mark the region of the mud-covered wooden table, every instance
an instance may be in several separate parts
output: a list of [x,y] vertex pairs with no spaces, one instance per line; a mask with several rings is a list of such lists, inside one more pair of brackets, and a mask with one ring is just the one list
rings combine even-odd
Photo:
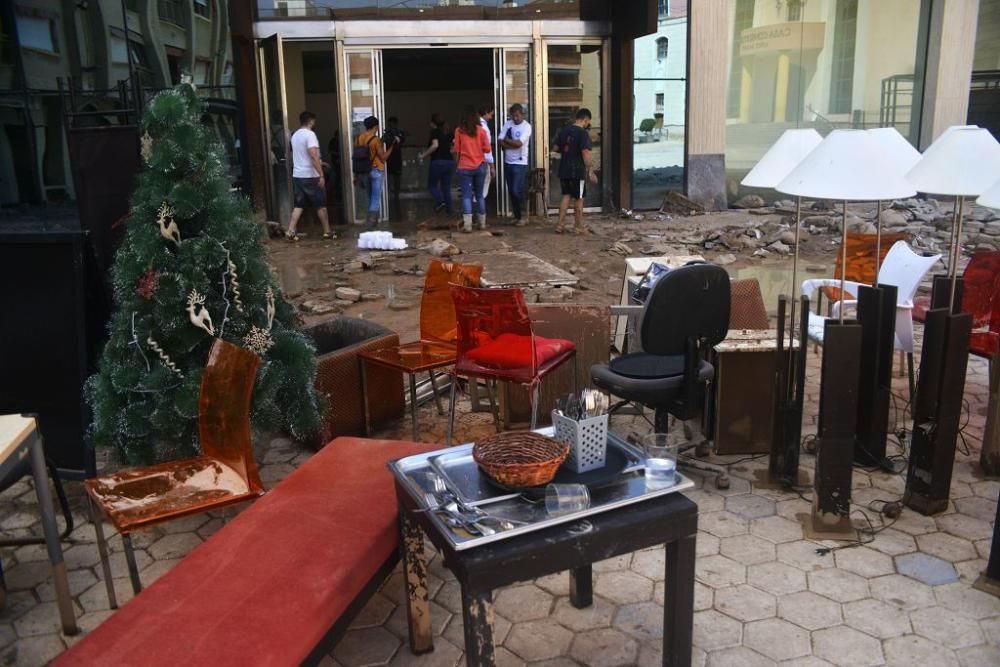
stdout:
[[578,520],[464,550],[457,550],[425,512],[415,511],[419,506],[408,489],[396,481],[396,490],[400,511],[401,549],[407,593],[410,649],[417,654],[433,650],[423,535],[428,535],[461,585],[466,659],[468,667],[488,667],[495,666],[492,595],[493,589],[569,570],[571,601],[576,608],[592,605],[592,563],[660,544],[666,551],[663,648],[663,665],[690,665],[691,660],[697,523],[697,504],[679,493],[656,497]]

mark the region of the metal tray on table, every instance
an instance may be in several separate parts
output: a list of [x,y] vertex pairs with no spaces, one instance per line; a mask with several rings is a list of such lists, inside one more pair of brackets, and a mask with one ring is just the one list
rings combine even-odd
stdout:
[[[640,450],[613,434],[608,435],[608,445],[622,450],[629,459],[628,465],[613,482],[590,489],[591,507],[580,511],[558,516],[549,516],[543,503],[527,498],[518,493],[506,492],[486,482],[472,458],[472,443],[409,457],[390,463],[389,468],[414,500],[420,510],[433,510],[426,513],[439,530],[459,551],[568,522],[647,499],[694,488],[693,482],[679,473],[673,486],[662,489],[648,490],[645,485],[644,470],[645,461]],[[475,535],[451,528],[433,509],[437,506],[433,493],[433,476],[443,477],[448,487],[468,504],[476,506],[493,516],[515,522],[515,527],[486,536]],[[540,434],[552,436],[550,428],[538,430]]]

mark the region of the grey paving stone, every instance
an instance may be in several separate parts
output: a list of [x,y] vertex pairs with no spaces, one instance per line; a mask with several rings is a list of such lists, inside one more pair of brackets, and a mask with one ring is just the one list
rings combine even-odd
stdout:
[[838,602],[848,602],[864,598],[869,595],[868,581],[864,578],[844,570],[836,569],[828,569],[808,573],[808,588],[812,591]]
[[800,570],[784,563],[772,562],[752,566],[748,568],[747,580],[749,584],[777,596],[785,595],[806,589],[806,575]]
[[156,560],[171,559],[181,558],[186,555],[197,546],[202,543],[202,539],[195,533],[181,533],[179,534],[169,534],[162,537],[148,547],[149,554]]
[[957,654],[962,667],[995,667],[1000,664],[1000,646],[992,645],[980,645],[958,650]]
[[599,595],[595,595],[590,606],[582,609],[578,609],[572,605],[568,597],[562,597],[557,600],[551,617],[565,627],[576,632],[581,632],[610,626],[616,611],[616,606]]
[[787,660],[810,654],[809,633],[797,626],[780,619],[775,618],[757,621],[746,624],[745,629],[744,645],[774,660]]
[[750,527],[750,533],[776,543],[788,542],[803,539],[800,523],[778,516],[773,516],[762,519],[752,520]]
[[957,581],[958,575],[953,565],[946,561],[922,552],[896,556],[896,567],[899,573],[930,585],[940,585]]
[[700,515],[699,518],[699,530],[721,538],[744,534],[748,532],[748,521],[731,512],[725,511],[719,511]]
[[645,602],[631,605],[624,605],[618,608],[614,616],[613,627],[618,628],[643,641],[657,641],[662,639],[663,633],[663,608],[661,604],[650,602]]
[[546,591],[532,584],[506,587],[494,594],[494,607],[497,612],[514,622],[533,620],[548,617],[555,602],[554,596]]
[[970,541],[989,538],[992,534],[992,528],[989,522],[975,517],[960,513],[956,513],[937,517],[936,521],[940,530],[959,538]]
[[635,664],[638,655],[639,645],[637,641],[617,630],[609,628],[603,628],[576,635],[569,654],[579,662],[589,667],[627,667]]
[[803,540],[776,544],[777,559],[781,562],[791,565],[806,572],[830,568],[835,566],[834,560],[828,555],[824,556],[815,552],[820,545],[814,542]]
[[645,601],[652,599],[653,589],[653,582],[635,572],[627,571],[617,571],[603,572],[595,575],[594,592],[618,604],[626,604]]
[[912,629],[908,616],[902,608],[879,600],[869,598],[863,600],[847,603],[842,606],[843,615],[846,624],[855,629],[880,639],[885,639],[910,633]]
[[369,600],[355,618],[350,627],[354,629],[377,626],[384,624],[396,607],[396,604],[380,593],[376,593]]
[[[409,630],[407,612],[404,604],[393,608],[387,621],[380,626],[402,640],[406,640]],[[453,615],[433,600],[429,602],[432,635],[437,636],[443,633]]]
[[694,645],[707,651],[720,648],[740,645],[742,633],[742,624],[737,621],[714,610],[707,610],[694,613],[693,640]]
[[[663,581],[665,577],[665,550],[661,548],[642,550],[633,555],[630,566],[630,570],[653,581]],[[700,534],[697,540],[701,540]]]
[[773,660],[758,653],[746,647],[741,646],[722,649],[708,653],[706,667],[732,667],[736,666],[743,667],[773,667],[778,664]]
[[842,620],[841,608],[838,603],[810,591],[802,591],[782,597],[778,601],[777,610],[778,616],[807,630],[819,630],[840,624]]
[[880,642],[874,638],[846,626],[838,626],[817,631],[812,634],[814,654],[840,667],[862,667],[882,665],[885,661]]
[[345,664],[358,665],[378,665],[387,664],[392,658],[401,645],[400,639],[381,627],[354,630],[347,632],[332,652],[335,659]]
[[696,559],[696,579],[710,586],[715,588],[742,583],[746,582],[746,569],[742,564],[720,555]]
[[433,652],[423,654],[418,656],[413,654],[405,643],[399,648],[392,659],[388,664],[394,667],[414,666],[419,667],[457,667],[464,663],[462,649],[443,638],[435,638]]
[[915,579],[900,575],[889,575],[869,580],[872,597],[905,610],[912,610],[934,605],[936,601],[933,590],[930,586]]
[[963,583],[955,583],[934,588],[934,595],[941,606],[961,615],[976,619],[983,619],[1000,616],[1000,599],[987,593],[973,588]]
[[58,633],[52,634],[22,638],[12,646],[14,659],[12,663],[18,667],[41,667],[51,661],[64,650],[65,646]]
[[553,658],[564,655],[568,650],[573,638],[573,633],[549,618],[514,624],[504,643],[505,647],[527,662]]
[[742,622],[765,619],[775,615],[777,606],[775,596],[748,585],[739,585],[718,590],[715,594],[715,609]]
[[968,560],[976,557],[977,553],[972,543],[968,540],[944,533],[938,533],[917,536],[916,541],[921,552],[952,563]]
[[865,578],[871,578],[894,573],[895,569],[891,558],[884,554],[864,546],[859,546],[840,550],[834,552],[835,560],[837,567],[843,570],[857,574]]
[[720,554],[744,565],[751,565],[775,560],[775,547],[773,543],[753,535],[738,535],[738,536],[723,538],[720,543]]
[[882,530],[876,535],[874,540],[868,545],[871,548],[891,556],[896,556],[917,551],[917,545],[915,539],[909,534],[891,528],[887,528]]
[[910,615],[914,633],[954,649],[981,644],[986,640],[977,622],[973,619],[962,616],[942,607],[935,606],[913,611]]
[[950,649],[927,639],[916,635],[907,635],[886,640],[883,646],[886,664],[890,667],[914,667],[918,665],[925,665],[937,667],[959,667],[959,662],[954,652]]
[[776,510],[774,501],[761,495],[749,494],[744,495],[731,496],[726,499],[725,505],[725,509],[745,519],[759,519],[774,515]]

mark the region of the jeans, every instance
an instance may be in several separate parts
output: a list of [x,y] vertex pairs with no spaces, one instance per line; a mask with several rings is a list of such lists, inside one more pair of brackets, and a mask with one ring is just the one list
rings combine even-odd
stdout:
[[518,220],[521,216],[521,205],[525,198],[525,185],[528,168],[528,165],[514,164],[505,164],[505,179],[507,187],[512,203],[513,212]]
[[380,209],[380,199],[385,177],[385,172],[373,166],[369,174],[368,182],[369,184],[369,201],[368,212],[378,212]]
[[428,180],[428,189],[436,204],[445,204],[448,215],[453,212],[451,193],[451,186],[452,178],[455,172],[455,162],[452,160],[432,160],[430,164]]
[[473,198],[475,192],[476,194],[478,213],[485,218],[486,212],[486,205],[485,198],[481,196],[488,165],[484,162],[478,168],[470,170],[462,169],[458,169],[459,181],[461,190],[463,210],[463,214],[468,215],[473,213]]

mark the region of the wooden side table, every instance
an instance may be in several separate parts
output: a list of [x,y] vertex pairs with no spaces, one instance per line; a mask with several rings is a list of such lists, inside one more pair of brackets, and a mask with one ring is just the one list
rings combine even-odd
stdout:
[[663,648],[663,665],[678,666],[691,664],[697,522],[697,504],[679,493],[669,494],[541,530],[464,550],[455,550],[424,512],[416,511],[416,501],[397,480],[396,489],[400,510],[401,548],[408,605],[410,649],[416,654],[433,650],[424,547],[425,533],[443,555],[445,565],[453,572],[461,585],[466,659],[467,667],[491,667],[495,666],[492,594],[493,589],[569,570],[571,603],[579,609],[592,604],[592,563],[660,544],[666,549]]
[[0,415],[0,478],[25,458],[30,456],[33,476],[52,573],[61,623],[65,634],[72,635],[78,632],[69,588],[66,568],[63,557],[51,494],[49,488],[41,436],[34,418],[15,415]]

